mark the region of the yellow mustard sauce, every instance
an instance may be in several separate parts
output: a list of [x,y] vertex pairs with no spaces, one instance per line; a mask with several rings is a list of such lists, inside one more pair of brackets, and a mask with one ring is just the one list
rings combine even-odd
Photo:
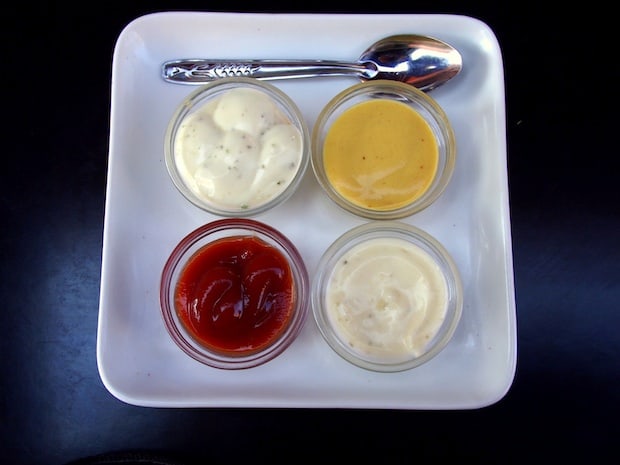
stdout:
[[382,211],[398,209],[411,203],[424,194],[431,184],[437,171],[439,155],[438,147],[431,128],[419,113],[402,102],[380,99],[376,99],[354,105],[337,118],[329,130],[324,144],[323,161],[328,180],[343,197],[360,207]]

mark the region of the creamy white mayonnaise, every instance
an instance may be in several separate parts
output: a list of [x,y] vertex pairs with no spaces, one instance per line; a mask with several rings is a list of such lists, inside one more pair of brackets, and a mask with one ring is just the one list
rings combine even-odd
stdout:
[[276,103],[268,94],[255,89],[242,88],[229,90],[219,97],[209,102],[190,115],[181,123],[175,138],[175,160],[179,173],[190,190],[201,199],[221,209],[242,209],[253,208],[271,200],[281,193],[292,181],[301,165],[303,147],[302,134],[287,116],[277,107]]
[[446,315],[448,296],[447,284],[441,269],[428,253],[406,240],[395,238],[376,238],[360,243],[344,254],[335,266],[326,290],[326,304],[328,316],[337,334],[356,352],[373,360],[396,363],[424,353],[426,346],[438,331]]

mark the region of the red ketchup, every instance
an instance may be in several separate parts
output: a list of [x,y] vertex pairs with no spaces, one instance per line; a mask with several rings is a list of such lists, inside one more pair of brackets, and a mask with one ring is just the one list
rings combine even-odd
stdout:
[[175,305],[177,314],[191,335],[202,344],[213,350],[235,356],[244,356],[260,351],[273,342],[285,330],[293,312],[294,304],[294,285],[291,268],[285,256],[277,249],[261,239],[251,236],[236,236],[219,239],[199,249],[190,259],[181,273],[175,291]]

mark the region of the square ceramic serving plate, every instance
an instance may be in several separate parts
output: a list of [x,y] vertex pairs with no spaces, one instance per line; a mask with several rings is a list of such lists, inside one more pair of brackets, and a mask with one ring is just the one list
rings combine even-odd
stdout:
[[[516,317],[508,193],[503,64],[499,44],[490,27],[473,17],[449,15],[332,14],[264,14],[192,12],[163,12],[140,17],[127,25],[118,38],[113,57],[110,143],[102,261],[97,350],[98,367],[104,385],[117,398],[129,404],[158,407],[247,407],[410,409],[471,409],[500,401],[512,384],[516,365]],[[402,221],[416,225],[439,239],[454,257],[462,276],[465,294],[463,316],[452,340],[442,353],[420,368],[398,373],[374,373],[351,365],[333,352],[321,337],[311,312],[299,337],[281,356],[261,366],[245,370],[224,371],[202,365],[185,355],[169,337],[162,320],[158,296],[161,271],[172,249],[191,230],[217,218],[188,203],[174,187],[165,168],[163,142],[165,129],[176,106],[197,87],[164,82],[160,74],[163,61],[177,58],[289,58],[355,60],[366,47],[381,37],[401,33],[429,34],[455,45],[463,56],[464,70],[445,85],[430,92],[453,122],[458,149],[456,168],[447,190],[431,207]],[[312,278],[322,252],[341,234],[364,221],[340,209],[321,191],[310,166],[300,188],[287,202],[255,218],[278,228],[297,245]],[[349,76],[271,81],[295,99],[311,128],[322,107],[341,90],[358,82]]]

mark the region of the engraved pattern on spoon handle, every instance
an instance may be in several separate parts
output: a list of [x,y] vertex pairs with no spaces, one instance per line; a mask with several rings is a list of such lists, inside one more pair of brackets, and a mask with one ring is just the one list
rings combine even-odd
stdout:
[[165,80],[170,82],[188,84],[200,84],[226,77],[242,76],[268,80],[269,79],[281,79],[336,75],[344,76],[349,75],[369,78],[368,73],[373,71],[368,69],[362,64],[323,60],[248,60],[244,61],[222,60],[186,59],[165,62],[162,67],[162,75]]

